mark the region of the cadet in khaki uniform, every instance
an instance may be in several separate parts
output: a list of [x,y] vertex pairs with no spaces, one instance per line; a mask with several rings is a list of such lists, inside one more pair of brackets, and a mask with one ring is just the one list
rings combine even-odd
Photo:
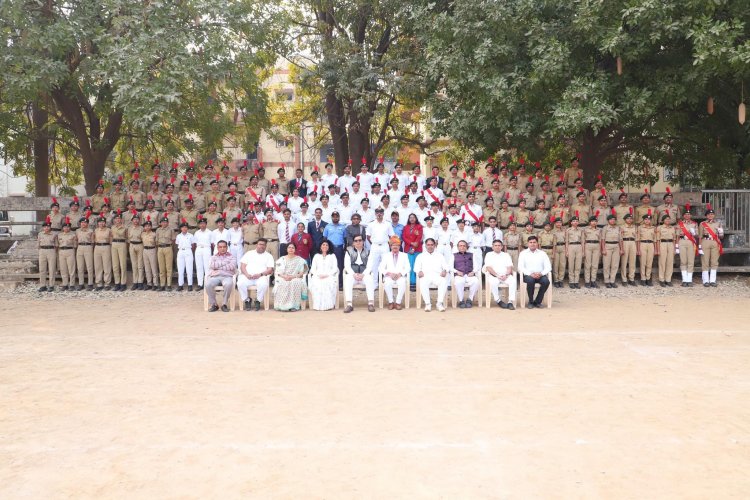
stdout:
[[511,217],[510,225],[507,232],[504,235],[503,241],[505,245],[505,250],[510,256],[512,260],[514,270],[517,270],[518,258],[520,252],[521,240],[521,236],[517,231],[517,224]]
[[128,198],[134,202],[136,211],[142,212],[145,206],[146,196],[144,192],[140,190],[140,182],[137,177],[130,181],[129,185]]
[[84,286],[84,268],[88,279],[88,290],[92,292],[94,281],[94,233],[89,226],[88,218],[84,216],[79,221],[79,228],[75,232],[77,240],[76,261],[78,280],[79,284],[77,290],[83,290]]
[[[536,202],[536,209],[531,213],[530,217],[533,221],[533,227],[534,231],[537,235],[541,233],[545,226],[548,221],[549,216],[547,212],[544,207],[544,200],[538,199]],[[550,258],[551,262],[553,260]]]
[[144,290],[143,282],[144,278],[143,244],[142,237],[143,229],[140,223],[140,218],[136,216],[132,220],[126,231],[133,281],[132,290]]
[[258,241],[261,238],[262,228],[261,224],[257,223],[257,219],[251,212],[242,224],[243,236],[243,249],[244,253],[255,249]]
[[93,212],[97,213],[101,212],[103,204],[108,202],[104,194],[104,180],[100,179],[95,189],[95,194],[91,196],[91,207]]
[[143,224],[143,231],[141,234],[141,240],[143,244],[143,260],[146,284],[142,289],[155,291],[159,289],[159,272],[157,254],[157,249],[156,234],[152,229],[153,225],[151,220],[146,220]]
[[155,209],[156,202],[152,199],[148,199],[146,202],[146,208],[141,215],[141,219],[144,223],[146,220],[157,221],[159,220],[159,211]]
[[658,271],[660,287],[672,286],[671,282],[674,265],[674,258],[676,247],[676,233],[675,228],[672,224],[672,220],[667,212],[661,217],[662,225],[656,229],[656,234],[658,262]]
[[203,218],[206,222],[208,231],[214,231],[217,227],[217,220],[222,217],[222,214],[217,211],[218,204],[211,200],[208,204],[208,209]]
[[75,233],[71,231],[71,224],[70,220],[67,216],[64,221],[62,231],[58,236],[58,258],[62,281],[62,290],[67,291],[75,291],[76,262],[76,254],[77,238]]
[[100,216],[97,220],[97,227],[94,231],[94,265],[96,280],[97,292],[103,289],[110,290],[112,277],[112,259],[111,250],[112,232],[106,225],[106,219]]
[[114,282],[115,284],[114,291],[124,291],[126,287],[127,277],[127,227],[123,225],[121,213],[117,213],[114,218],[111,230],[112,234],[111,256],[112,260]]
[[514,210],[514,219],[519,227],[524,228],[527,224],[530,219],[531,213],[526,207],[526,201],[523,199],[519,199],[519,207]]
[[156,231],[157,254],[161,291],[173,291],[171,286],[174,258],[173,249],[173,245],[175,237],[174,231],[169,226],[169,218],[163,217],[160,221],[160,226]]
[[698,253],[698,228],[696,223],[692,219],[692,215],[690,211],[690,205],[686,204],[683,216],[683,220],[678,223],[676,228],[676,232],[679,242],[677,252],[680,256],[680,266],[682,278],[682,287],[693,287],[692,278],[694,267],[695,257]]
[[127,197],[126,193],[122,189],[122,176],[119,176],[117,180],[113,184],[115,189],[110,193],[109,202],[113,210],[124,210],[126,206]]
[[550,221],[545,219],[543,226],[543,230],[537,234],[539,244],[539,248],[543,250],[547,254],[549,258],[551,263],[554,262],[555,244],[556,240],[555,236],[552,232],[552,227]]
[[655,252],[656,230],[651,224],[652,218],[651,214],[645,214],[643,218],[642,224],[638,227],[636,239],[637,249],[637,255],[639,256],[640,266],[641,285],[646,286],[653,286],[651,281],[653,261]]
[[607,225],[602,231],[603,277],[606,288],[617,288],[615,281],[619,267],[621,255],[624,253],[621,229],[617,224],[617,217],[613,208],[612,212],[607,217]]
[[723,229],[719,222],[715,220],[715,212],[708,203],[705,214],[706,218],[699,226],[699,252],[701,255],[702,279],[704,288],[710,286],[717,287],[716,279],[719,257],[723,252],[723,248],[721,242],[724,234]]
[[637,251],[637,246],[636,242],[637,234],[637,229],[633,222],[633,215],[627,212],[624,217],[625,225],[621,227],[621,232],[623,244],[623,253],[621,257],[621,278],[623,286],[629,285],[636,286],[635,278],[635,270]]
[[633,207],[628,204],[628,196],[625,192],[621,192],[618,197],[619,203],[612,208],[617,216],[617,226],[625,226],[625,215],[629,213],[632,214],[633,212]]
[[531,218],[526,222],[524,231],[521,234],[521,245],[522,249],[528,249],[528,240],[530,236],[535,236],[533,218]]
[[568,260],[568,271],[569,287],[573,289],[580,289],[579,283],[583,254],[583,246],[584,236],[583,231],[579,226],[579,220],[577,214],[570,218],[571,227],[567,229],[565,243],[565,253]]
[[588,226],[583,228],[584,240],[584,255],[583,259],[584,265],[584,275],[585,287],[590,288],[598,288],[597,282],[597,274],[601,257],[602,242],[601,241],[601,231],[597,226],[597,216],[590,216]]
[[273,257],[275,262],[279,257],[279,247],[278,222],[273,218],[274,209],[269,208],[264,211],[266,219],[261,225],[262,227],[261,233],[263,238],[267,239],[267,245],[266,249]]
[[60,206],[55,197],[52,198],[51,211],[49,217],[50,217],[51,229],[53,233],[58,233],[61,231],[64,220],[64,216],[60,212]]
[[69,204],[70,209],[66,216],[68,217],[71,225],[71,231],[75,232],[80,226],[80,220],[81,216],[80,209],[80,203],[78,197],[74,196],[73,200]]
[[175,205],[173,200],[168,200],[166,203],[166,210],[161,215],[160,222],[162,218],[166,218],[168,222],[168,227],[172,230],[176,232],[180,221],[179,218],[179,213],[175,211]]
[[568,226],[570,217],[572,213],[567,205],[567,199],[564,195],[560,194],[557,198],[557,204],[552,207],[550,214],[556,220],[560,220],[563,226]]
[[38,235],[39,263],[39,282],[40,286],[39,291],[42,292],[46,291],[53,292],[54,290],[55,277],[57,269],[57,253],[58,239],[57,234],[53,233],[51,229],[51,219],[48,215],[42,226],[42,231]]
[[566,270],[567,263],[566,248],[565,242],[566,240],[566,231],[563,227],[563,221],[552,216],[549,220],[555,225],[552,233],[554,237],[554,247],[553,272],[554,286],[558,288],[562,288]]
[[584,192],[579,192],[577,196],[577,201],[570,207],[571,213],[575,213],[579,220],[580,221],[585,221],[586,224],[588,224],[589,218],[591,213],[590,208],[586,200],[586,196]]
[[508,229],[511,221],[513,217],[513,211],[509,207],[507,199],[503,199],[501,202],[501,208],[498,212],[497,217],[498,226],[504,231]]
[[634,220],[637,227],[642,224],[643,218],[646,215],[651,215],[653,212],[653,208],[650,203],[651,199],[649,194],[647,192],[640,196],[641,205],[635,208],[635,216]]
[[678,206],[673,204],[673,196],[668,187],[667,186],[667,191],[663,198],[663,203],[656,208],[657,220],[661,220],[665,214],[670,215],[671,221],[673,225],[677,223],[680,219],[680,210]]
[[184,200],[183,209],[179,213],[181,219],[187,222],[189,231],[192,235],[197,229],[199,212],[193,207],[194,203],[191,193],[188,198]]

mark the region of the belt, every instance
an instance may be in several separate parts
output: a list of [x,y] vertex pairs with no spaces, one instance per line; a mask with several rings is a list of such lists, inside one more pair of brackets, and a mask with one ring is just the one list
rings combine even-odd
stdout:
[[268,242],[277,242],[280,240],[276,239],[268,239]]
[[564,243],[556,243],[555,246],[563,246],[566,244]]
[[517,204],[510,204],[509,202],[508,206],[511,207],[513,207],[514,208],[519,206],[518,202]]
[[620,242],[616,241],[605,241],[606,244],[617,244]]
[[544,227],[544,225],[540,226],[536,225],[532,226],[536,229],[543,229]]
[[197,229],[197,226],[189,226],[188,224],[188,229]]
[[251,245],[257,245],[257,241],[253,242],[249,242],[245,241],[244,243],[243,241],[243,244],[248,246]]
[[53,249],[56,247],[52,246],[41,246],[38,248],[43,249]]
[[707,240],[711,240],[714,238],[710,237],[712,236],[704,235],[702,239]]
[[579,245],[582,243],[580,242],[569,242],[568,245]]
[[113,239],[112,242],[115,243],[124,243],[127,241],[124,239]]
[[653,240],[642,240],[639,242],[644,243],[653,243]]
[[553,249],[553,246],[541,246],[542,249]]
[[154,249],[157,247],[153,246],[144,246],[144,249]]
[[91,246],[94,244],[90,243],[78,243],[78,246]]
[[158,247],[161,248],[167,248],[173,246],[170,244],[159,244]]
[[192,251],[192,249],[190,248],[178,248],[178,252],[181,251]]
[[518,250],[518,247],[506,247],[507,250]]
[[110,246],[110,243],[95,243],[95,246]]
[[128,243],[136,245],[137,244],[142,244],[142,241],[131,241]]
[[623,241],[635,241],[635,238],[623,238]]
[[600,243],[600,241],[598,240],[586,240],[586,243]]
[[67,247],[59,247],[59,250],[72,250],[75,248],[71,247],[65,246]]
[[576,187],[575,185],[568,185],[567,187],[572,189]]
[[659,241],[662,243],[667,242],[670,243],[671,243],[675,240],[671,239],[664,239]]
[[210,248],[210,245],[200,244],[202,245],[197,245],[197,248]]
[[690,238],[686,236],[683,236],[679,238],[683,240],[691,241],[691,239]]
[[598,228],[602,229],[601,228],[605,227],[605,225],[598,225],[597,223],[597,228]]

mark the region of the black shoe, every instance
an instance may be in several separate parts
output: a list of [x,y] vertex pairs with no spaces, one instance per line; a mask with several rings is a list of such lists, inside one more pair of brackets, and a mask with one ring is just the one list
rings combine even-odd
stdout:
[[573,283],[569,283],[569,288],[571,289],[575,289],[576,287],[577,286]]
[[215,304],[209,308],[208,312],[215,312],[219,310],[219,306]]
[[704,283],[703,284],[704,287],[709,287],[710,285],[710,283],[706,282]]
[[458,308],[464,309],[466,306],[464,301],[459,301],[457,305]]
[[647,280],[647,286],[652,287],[653,285],[652,279],[648,279],[650,280]]
[[531,302],[529,303],[525,306],[527,309],[534,309],[534,307],[535,307],[533,302]]
[[51,286],[47,288],[47,292],[53,292],[55,291],[55,287],[53,286]]
[[229,312],[229,309],[227,305],[225,304],[221,306],[222,313],[223,312]]
[[611,284],[609,283],[605,283],[605,287],[607,288],[611,288]]
[[196,289],[196,291],[200,292],[201,291],[205,288],[201,285],[199,285]]
[[261,307],[261,302],[260,304],[259,300],[255,300],[254,305],[254,309],[256,312],[260,311]]
[[134,291],[139,289],[139,284],[135,283],[134,283],[131,288],[131,291]]
[[68,286],[61,286],[61,291],[68,291]]
[[45,292],[47,291],[47,287],[45,286],[43,286],[38,289],[39,292]]
[[673,286],[671,281],[668,282],[666,281],[664,282],[667,287],[671,287]]
[[465,309],[466,308],[468,309],[473,307],[473,302],[469,300],[465,300],[467,301],[464,301],[465,305]]
[[188,292],[192,292],[193,291],[193,287],[194,286],[190,285],[188,287]]
[[666,287],[666,283],[661,281],[660,280],[659,285],[662,287]]
[[500,300],[496,302],[501,309],[506,309],[508,308],[508,304]]
[[686,283],[687,287],[692,287],[695,285],[691,282],[688,282]]
[[538,302],[534,302],[533,304],[535,308],[544,308],[543,304],[542,304]]
[[122,292],[123,292],[127,290],[127,286],[124,284],[122,284],[119,291]]
[[711,282],[713,283],[710,283],[711,288],[712,287],[716,287],[718,286],[716,282]]
[[246,311],[251,311],[251,306],[252,302],[250,299],[243,301],[243,310]]
[[508,303],[506,309],[511,310],[515,310],[515,308],[513,304],[512,303]]
[[88,285],[87,289],[88,291],[92,291],[94,290],[94,286],[92,285]]
[[98,287],[96,287],[95,290],[96,292],[100,292],[104,290],[104,287],[102,286]]
[[681,285],[681,287],[687,287],[687,282],[682,282]]

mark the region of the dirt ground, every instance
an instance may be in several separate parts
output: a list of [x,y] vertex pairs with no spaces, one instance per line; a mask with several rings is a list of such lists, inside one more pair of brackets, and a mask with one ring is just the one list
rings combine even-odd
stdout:
[[552,310],[517,310],[382,311],[274,313],[203,313],[198,295],[130,294],[109,301],[41,300],[26,296],[0,302],[0,498],[540,498],[747,498],[750,487],[750,300],[716,296],[698,302],[693,296],[609,299],[560,293]]

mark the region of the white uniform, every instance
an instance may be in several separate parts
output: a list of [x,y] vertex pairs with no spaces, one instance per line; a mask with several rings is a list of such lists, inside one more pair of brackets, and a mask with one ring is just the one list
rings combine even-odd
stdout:
[[437,188],[429,188],[424,191],[424,196],[427,201],[428,205],[434,201],[438,201],[442,202],[446,197],[441,189],[436,187]]
[[175,242],[177,249],[178,286],[183,287],[185,280],[185,276],[187,273],[187,281],[189,286],[192,286],[193,282],[193,258],[192,245],[194,242],[193,235],[189,233],[183,234],[181,231],[177,236]]
[[305,213],[300,212],[293,215],[293,217],[295,224],[303,223],[307,229],[307,224],[314,219],[314,215],[309,210]]
[[356,176],[357,181],[360,183],[360,190],[367,193],[371,193],[371,185],[374,181],[374,176],[369,173],[361,173]]
[[488,227],[482,232],[484,239],[483,246],[492,248],[492,242],[496,240],[503,241],[503,235],[502,230],[497,227],[493,228]]
[[214,247],[213,254],[215,255],[217,252],[217,242],[224,240],[229,246],[230,236],[229,232],[226,228],[222,231],[218,228],[212,231],[211,230],[212,239],[211,241]]
[[327,207],[322,205],[318,208],[321,208],[322,212],[322,220],[326,222],[327,223],[332,223],[332,212],[337,211],[336,208],[329,204]]
[[351,175],[343,175],[338,178],[338,185],[340,189],[340,192],[347,192],[351,193],[353,191],[352,184],[356,179]]
[[294,196],[288,198],[287,202],[287,206],[291,211],[293,215],[299,213],[301,210],[301,205],[304,201],[304,197],[292,197]]
[[452,253],[458,252],[457,246],[459,241],[465,241],[469,246],[472,236],[473,232],[470,228],[465,226],[463,231],[461,231],[457,228],[452,231],[451,238]]
[[463,219],[467,221],[467,223],[482,222],[482,217],[483,213],[482,209],[479,205],[475,204],[464,204],[460,209],[461,215]]
[[[352,302],[353,292],[353,288],[355,284],[361,284],[365,286],[368,303],[374,302],[374,284],[372,278],[372,259],[368,258],[365,270],[362,274],[362,280],[355,279],[355,274],[352,268],[352,261],[348,251],[344,255],[344,264],[343,287],[345,303],[349,306]],[[362,264],[361,256],[358,252],[353,264]]]
[[437,301],[439,308],[443,306],[447,289],[447,283],[446,276],[440,276],[444,272],[450,272],[448,263],[441,253],[436,250],[430,253],[426,250],[417,256],[414,265],[414,271],[418,276],[420,272],[424,274],[419,280],[422,297],[427,308],[431,308],[430,287],[437,287],[438,292]]
[[351,218],[355,211],[354,206],[349,202],[346,206],[341,202],[338,206],[338,211],[340,215],[340,223],[346,225],[351,224]]
[[371,223],[376,220],[376,217],[374,209],[370,208],[366,211],[362,209],[360,204],[360,207],[355,212],[360,215],[361,219],[361,224],[365,226],[369,225]]
[[436,231],[437,238],[435,238],[437,243],[436,251],[441,253],[446,261],[450,261],[449,260],[452,254],[451,244],[451,240],[453,232],[449,229],[444,231],[441,225]]
[[479,266],[477,266],[477,261],[472,251],[472,271],[475,276],[468,276],[468,274],[461,276],[455,275],[456,270],[455,270],[454,265],[455,253],[452,257],[451,265],[454,275],[455,289],[457,298],[459,302],[464,300],[464,290],[467,285],[469,288],[469,295],[468,300],[473,302],[475,296],[481,281],[479,275],[481,268],[481,254],[480,252]]
[[516,292],[516,279],[512,272],[513,263],[510,255],[504,252],[497,253],[492,251],[485,256],[484,264],[482,271],[486,273],[488,268],[492,268],[498,276],[505,274],[511,267],[511,273],[509,273],[506,279],[502,281],[498,278],[488,273],[486,276],[487,284],[492,292],[495,303],[501,300],[499,285],[502,283],[508,284],[509,298],[510,303],[515,302]]
[[328,186],[333,185],[331,184],[336,185],[338,182],[338,176],[334,173],[330,173],[332,174],[325,173],[327,174],[323,174],[320,178],[320,183],[326,188],[326,192],[328,192]]
[[[260,274],[265,272],[270,268],[272,273],[274,266],[273,256],[268,252],[259,253],[256,248],[245,253],[240,260],[240,266],[244,263],[246,273],[250,275]],[[270,275],[265,275],[255,279],[250,279],[242,273],[240,268],[240,273],[237,282],[237,286],[240,297],[243,302],[248,299],[248,286],[257,286],[257,300],[262,301],[268,289]]]
[[232,228],[228,229],[229,241],[228,240],[230,253],[234,256],[238,265],[243,253],[243,232],[241,227],[236,229]]
[[[370,250],[370,255],[369,259],[372,260],[372,270],[379,270],[382,256],[389,251],[389,247],[388,243],[391,236],[395,235],[392,225],[384,219],[382,223],[375,220],[370,222],[366,228],[366,235],[371,245]],[[379,282],[379,276],[377,272],[373,272],[373,282],[376,289]],[[408,265],[408,257],[407,262]]]
[[193,236],[196,245],[195,256],[196,272],[197,276],[198,284],[201,288],[204,284],[205,273],[209,270],[209,263],[211,255],[212,231],[206,230],[197,230]]
[[[396,285],[397,289],[397,293],[395,303],[401,304],[406,288],[409,277],[410,268],[407,254],[399,251],[395,258],[392,252],[387,252],[382,258],[378,268],[379,274],[394,273],[400,274],[399,278],[395,280],[385,275],[383,287],[389,303],[394,303],[393,292],[393,286]],[[372,252],[369,257],[372,258]]]

